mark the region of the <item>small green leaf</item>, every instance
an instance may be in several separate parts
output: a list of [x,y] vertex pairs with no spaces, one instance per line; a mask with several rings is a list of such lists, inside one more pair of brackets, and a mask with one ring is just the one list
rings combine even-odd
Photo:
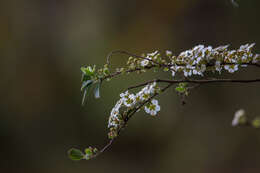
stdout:
[[88,93],[88,88],[89,87],[85,88],[82,99],[82,105],[84,105],[86,97]]
[[89,76],[93,76],[95,73],[95,64],[93,67],[89,66],[85,67],[81,67],[81,70],[85,75]]
[[91,76],[87,75],[83,73],[82,76],[83,74],[82,78],[82,82],[83,81],[91,80]]
[[183,93],[185,92],[185,88],[183,87],[177,87],[174,89],[178,92]]
[[179,83],[179,85],[174,89],[178,92],[181,93],[185,93],[186,95],[187,87],[186,89],[187,83]]
[[97,147],[96,149],[95,147],[93,150],[94,153],[97,153],[98,151]]
[[97,86],[96,84],[96,87],[94,91],[94,95],[96,99],[99,98],[100,98],[100,90],[101,82],[98,82]]
[[93,153],[92,148],[88,147],[90,148],[86,148],[85,151],[86,155],[87,155],[91,156]]
[[84,157],[84,155],[80,150],[73,148],[68,151],[68,155],[70,159],[75,161],[82,160]]
[[260,128],[260,118],[259,117],[255,118],[252,122],[252,126],[255,128]]
[[81,91],[85,89],[85,88],[89,86],[94,82],[92,80],[88,80],[83,82],[81,87]]
[[168,72],[169,70],[169,68],[164,68],[163,71]]
[[82,85],[81,90],[84,90],[82,101],[82,105],[84,105],[85,100],[86,96],[88,93],[89,88],[93,82],[92,80],[86,80],[88,81],[84,81]]

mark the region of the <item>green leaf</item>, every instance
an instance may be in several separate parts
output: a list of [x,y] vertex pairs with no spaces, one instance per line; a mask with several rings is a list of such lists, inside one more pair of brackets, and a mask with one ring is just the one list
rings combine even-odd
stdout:
[[179,83],[179,85],[174,89],[178,92],[181,93],[185,93],[187,90],[186,86],[187,88],[187,83]]
[[255,118],[252,122],[252,126],[255,128],[260,128],[260,118],[259,117]]
[[85,67],[81,67],[81,70],[85,75],[89,76],[93,76],[95,73],[95,64],[93,67],[89,66]]
[[84,105],[85,100],[86,96],[88,93],[89,88],[93,82],[92,80],[86,80],[88,81],[84,81],[81,88],[81,91],[84,90],[82,101],[82,105]]
[[97,84],[95,90],[94,91],[94,95],[96,99],[99,98],[100,98],[100,92],[101,82],[97,82],[99,83]]
[[97,147],[96,149],[95,147],[93,150],[94,153],[97,153],[98,151]]
[[81,67],[82,75],[82,79],[80,80],[85,81],[90,80],[92,77],[93,76],[95,75],[95,65],[93,69],[91,66],[87,66],[89,67]]
[[68,151],[68,155],[70,159],[76,161],[84,159],[84,155],[80,150],[73,148]]
[[183,87],[177,87],[174,89],[178,92],[183,93],[185,92],[185,88]]
[[88,93],[89,87],[86,87],[83,94],[82,101],[82,105],[84,105],[86,97]]
[[90,156],[93,155],[93,151],[92,150],[94,149],[90,148],[86,148],[85,151],[86,155]]
[[83,82],[81,87],[81,91],[85,89],[85,88],[90,86],[93,82],[92,80],[88,80]]
[[91,80],[91,76],[87,75],[83,73],[82,80],[83,81]]

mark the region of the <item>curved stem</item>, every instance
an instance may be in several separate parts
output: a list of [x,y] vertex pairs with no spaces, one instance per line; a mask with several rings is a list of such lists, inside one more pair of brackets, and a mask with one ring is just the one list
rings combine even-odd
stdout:
[[156,93],[151,96],[150,98],[139,105],[135,108],[131,112],[127,117],[128,118],[125,118],[124,124],[120,127],[118,131],[118,135],[117,137],[110,140],[109,141],[100,151],[93,156],[91,157],[94,158],[101,154],[105,151],[112,145],[115,140],[119,135],[121,133],[122,129],[124,129],[128,122],[135,113],[140,109],[147,103],[153,99],[155,97],[161,93],[165,91],[173,85],[173,83],[171,83],[169,84],[162,89],[160,93]]
[[108,66],[110,63],[110,58],[111,58],[113,54],[123,54],[137,58],[138,58],[150,61],[158,65],[162,65],[161,64],[151,59],[138,55],[131,53],[127,51],[121,50],[115,50],[111,52],[107,55],[107,62]]

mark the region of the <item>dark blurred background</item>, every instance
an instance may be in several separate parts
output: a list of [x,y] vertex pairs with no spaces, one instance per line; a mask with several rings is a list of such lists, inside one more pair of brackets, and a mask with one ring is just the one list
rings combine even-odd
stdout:
[[[89,145],[101,148],[107,141],[107,120],[111,110],[118,98],[119,93],[125,90],[128,85],[137,83],[147,78],[154,78],[155,74],[123,77],[104,84],[101,90],[101,99],[96,100],[90,94],[86,107],[81,106],[80,80],[81,76],[80,67],[87,64],[103,65],[107,54],[112,50],[121,49],[135,53],[139,53],[170,49],[176,54],[197,44],[202,44],[216,46],[230,43],[232,48],[238,48],[241,44],[256,42],[256,51],[260,44],[259,0],[239,0],[239,8],[234,7],[229,0],[164,0],[160,1],[116,0],[107,1],[95,0],[0,0],[0,7],[0,129],[0,172],[16,173],[95,172],[131,172],[140,173],[144,172],[231,173],[256,173],[260,172],[260,131],[248,128],[232,128],[230,124],[235,111],[243,107],[251,117],[258,116],[260,112],[259,101],[260,97],[259,84],[238,85],[220,84],[212,84],[199,88],[190,95],[185,106],[181,105],[180,100],[172,89],[160,97],[161,111],[158,118],[152,118],[140,111],[131,121],[128,127],[112,147],[98,158],[88,161],[74,162],[68,159],[66,151],[72,147],[83,149]],[[243,78],[253,78],[260,75],[259,69],[251,67],[226,77]],[[122,56],[114,56],[112,62],[114,66],[122,64],[126,57]]]

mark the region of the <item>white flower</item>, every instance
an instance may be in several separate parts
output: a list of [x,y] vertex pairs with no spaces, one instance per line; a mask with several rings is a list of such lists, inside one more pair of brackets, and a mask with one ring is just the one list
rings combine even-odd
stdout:
[[192,75],[192,70],[184,70],[184,76],[187,77]]
[[129,96],[129,92],[128,91],[124,91],[126,92],[120,94],[120,97],[123,98],[127,98]]
[[221,62],[220,61],[216,61],[215,64],[216,71],[218,71],[220,73],[222,69],[221,64]]
[[111,112],[111,116],[114,117],[116,117],[119,113],[119,109],[113,108]]
[[224,67],[229,73],[233,73],[238,70],[238,65],[225,65]]
[[118,127],[120,125],[120,121],[118,117],[115,117],[111,116],[109,117],[108,128],[113,127]]
[[149,57],[153,57],[158,54],[158,51],[157,51],[147,54]]
[[253,43],[248,46],[248,50],[251,50],[255,45],[255,43]]
[[252,51],[250,50],[254,47],[255,43],[251,43],[253,44],[248,45],[250,44],[241,45],[239,51],[243,51],[247,52]]
[[146,59],[141,61],[141,66],[144,67],[148,65],[149,64],[149,60]]
[[155,116],[156,115],[159,110],[160,112],[160,106],[158,105],[158,101],[154,99],[153,99],[149,105],[145,106],[145,108],[144,108],[146,113],[151,114],[149,115]]
[[134,94],[130,94],[125,100],[124,98],[124,105],[127,107],[131,107],[136,103],[136,99],[134,98],[136,98]]
[[166,56],[172,56],[172,51],[166,50]]
[[190,50],[186,50],[188,51],[181,52],[179,56],[179,58],[186,57],[190,56],[192,53],[192,51]]
[[247,58],[248,58],[246,54],[244,54],[241,59],[242,59],[243,62],[247,60]]
[[191,72],[195,75],[197,75],[199,72],[195,69]]
[[214,49],[214,52],[221,52],[225,50],[230,46],[228,45],[224,45],[226,46],[220,46]]
[[151,83],[153,84],[149,84],[144,87],[138,94],[141,95],[148,94],[149,95],[154,93],[155,92],[155,88],[157,84],[156,83],[156,82]]
[[174,70],[170,70],[172,71],[172,76],[174,77],[176,73]]
[[241,45],[240,47],[240,51],[242,51],[246,50],[249,45],[250,44],[244,44],[246,45]]
[[212,46],[209,46],[205,48],[205,51],[211,52],[213,50]]
[[182,67],[181,67],[175,64],[175,66],[174,64],[171,68],[173,78],[174,77],[176,72],[180,69],[184,68]]
[[113,127],[117,127],[121,124],[119,124],[120,121],[118,115],[119,117],[119,110],[114,108],[113,108],[111,112],[111,114],[109,118],[108,124],[108,128]]
[[116,117],[119,113],[119,110],[121,106],[123,103],[123,99],[121,98],[122,99],[118,100],[116,104],[112,110],[110,116]]
[[157,85],[156,82],[151,83],[153,84],[148,85],[148,90],[149,94],[154,94],[156,85]]
[[239,109],[241,110],[236,111],[234,117],[232,121],[232,126],[236,126],[239,125],[240,121],[240,120],[244,115],[245,117],[245,111],[243,109]]
[[135,99],[136,103],[142,101],[143,93],[144,92],[140,91],[135,95]]
[[259,61],[260,57],[259,53],[258,55],[257,53],[253,58],[252,63],[257,63]]
[[201,51],[204,47],[204,45],[198,45],[194,47],[193,50],[197,50]]

